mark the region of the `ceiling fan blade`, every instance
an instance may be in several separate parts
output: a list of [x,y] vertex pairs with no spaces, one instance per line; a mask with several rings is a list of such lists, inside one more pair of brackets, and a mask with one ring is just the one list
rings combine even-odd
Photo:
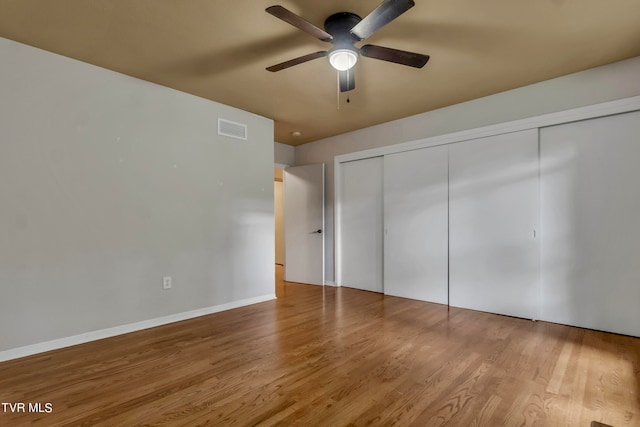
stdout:
[[327,55],[327,51],[319,51],[314,53],[309,54],[296,58],[265,68],[267,70],[272,72],[276,72],[296,65],[322,57],[324,57]]
[[363,40],[369,37],[379,29],[392,21],[415,5],[414,0],[384,0],[380,5],[351,29],[351,33],[361,40]]
[[427,55],[395,49],[372,45],[365,45],[360,48],[360,54],[366,57],[372,58],[418,68],[422,68],[428,61],[430,57]]
[[328,33],[283,7],[279,5],[267,7],[266,12],[294,26],[316,38],[322,41],[329,42],[334,38]]
[[355,89],[355,80],[354,69],[353,68],[343,71],[339,71],[339,78],[340,92],[347,92]]

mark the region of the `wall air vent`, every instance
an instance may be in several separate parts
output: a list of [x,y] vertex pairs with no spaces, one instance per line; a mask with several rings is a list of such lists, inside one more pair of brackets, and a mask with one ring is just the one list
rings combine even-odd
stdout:
[[222,118],[218,118],[218,134],[224,136],[243,140],[247,140],[247,125],[230,121]]

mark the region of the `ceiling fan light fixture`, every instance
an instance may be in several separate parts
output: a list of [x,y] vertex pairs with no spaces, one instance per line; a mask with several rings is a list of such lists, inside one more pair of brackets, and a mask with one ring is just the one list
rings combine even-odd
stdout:
[[341,71],[345,71],[350,69],[356,64],[358,59],[358,55],[356,51],[351,49],[342,48],[340,49],[335,49],[329,53],[329,62],[336,70]]

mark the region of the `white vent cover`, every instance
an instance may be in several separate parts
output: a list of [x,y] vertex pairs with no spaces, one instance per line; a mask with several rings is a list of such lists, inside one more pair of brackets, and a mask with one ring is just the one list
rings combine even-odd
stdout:
[[243,140],[247,140],[247,125],[230,121],[222,118],[218,118],[218,134],[224,136],[230,137]]

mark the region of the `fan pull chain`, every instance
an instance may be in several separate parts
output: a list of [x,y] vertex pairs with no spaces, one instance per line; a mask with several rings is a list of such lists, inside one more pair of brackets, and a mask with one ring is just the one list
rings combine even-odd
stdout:
[[337,108],[339,111],[340,107],[340,84],[339,71],[336,71],[337,79]]
[[350,78],[349,72],[350,74],[350,69],[347,69],[347,97],[346,102],[349,103],[350,103],[350,96],[349,91],[350,87],[349,86]]
[[[337,71],[337,108],[339,111],[340,107],[340,71]],[[347,94],[346,103],[350,103],[350,95],[348,89],[349,89],[347,86]],[[346,75],[347,85],[350,80],[349,77],[350,70],[349,68],[346,72],[347,76]]]

